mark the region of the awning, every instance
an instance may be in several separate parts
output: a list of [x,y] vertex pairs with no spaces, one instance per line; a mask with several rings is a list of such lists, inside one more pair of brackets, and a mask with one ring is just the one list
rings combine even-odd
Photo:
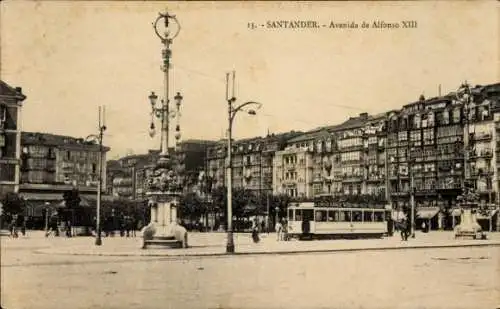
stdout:
[[417,218],[424,219],[432,219],[435,215],[436,217],[437,213],[441,210],[437,207],[430,207],[428,208],[419,208],[417,211]]
[[25,192],[21,192],[18,194],[26,200],[35,201],[61,201],[63,200],[63,196],[60,192],[59,194],[55,193],[37,193]]
[[484,214],[482,214],[478,212],[477,215],[477,219],[489,219],[493,217],[498,210],[499,209],[496,209],[492,210],[488,210],[488,213]]

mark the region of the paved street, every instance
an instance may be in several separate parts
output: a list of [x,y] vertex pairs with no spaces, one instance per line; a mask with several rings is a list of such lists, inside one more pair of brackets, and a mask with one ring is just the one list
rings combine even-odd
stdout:
[[[35,253],[52,247],[81,248],[85,243],[92,245],[91,238],[44,238],[37,234],[31,234],[28,238],[12,239],[2,238],[2,308],[12,309],[33,308],[239,308],[482,308],[497,308],[500,304],[499,247],[470,247],[460,248],[376,251],[269,255],[251,255],[220,257],[173,257],[68,255]],[[224,234],[192,234],[193,245],[204,243],[209,247],[221,247]],[[126,247],[125,243],[137,243],[139,239],[105,238],[103,247]],[[354,247],[378,241],[399,242],[396,238],[381,240],[339,240],[339,245],[349,241]],[[447,238],[449,234],[436,232],[426,235],[418,234],[417,239]],[[248,235],[239,235],[237,239],[240,248],[251,246]],[[326,246],[320,241],[298,242],[292,246]],[[272,234],[256,246],[271,246],[275,241]]]

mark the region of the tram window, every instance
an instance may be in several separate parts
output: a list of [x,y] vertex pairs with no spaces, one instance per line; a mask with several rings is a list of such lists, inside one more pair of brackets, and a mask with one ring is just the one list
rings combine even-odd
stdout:
[[363,213],[363,221],[366,222],[373,222],[373,211],[369,210],[364,210]]
[[289,209],[288,212],[288,218],[289,220],[293,220],[293,209]]
[[362,212],[360,211],[353,211],[352,214],[352,221],[355,222],[361,222],[362,220]]
[[296,209],[295,212],[295,221],[302,221],[302,210],[298,209]]
[[344,211],[340,213],[343,214],[343,219],[342,217],[340,221],[349,222],[351,222],[351,212],[349,211]]
[[327,217],[328,217],[327,221],[331,222],[336,221],[338,221],[338,212],[333,210],[329,210],[328,213]]
[[377,222],[383,222],[384,220],[384,213],[379,211],[375,211],[377,212],[374,212],[374,218],[375,216],[374,221]]
[[313,209],[304,209],[302,215],[303,213],[303,220],[308,221],[313,221],[314,219]]
[[319,210],[315,212],[316,217],[317,218],[315,218],[317,222],[323,222],[327,221],[327,211],[323,210]]

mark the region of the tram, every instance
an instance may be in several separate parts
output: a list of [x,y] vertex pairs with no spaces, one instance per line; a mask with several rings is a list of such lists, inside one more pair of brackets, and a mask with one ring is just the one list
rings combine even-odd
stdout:
[[291,203],[288,207],[287,211],[288,223],[288,237],[301,239],[308,238],[362,238],[360,237],[369,238],[369,237],[378,238],[382,237],[388,232],[388,226],[387,219],[390,214],[385,208],[351,208],[332,205],[327,207],[323,206],[319,207],[310,202],[304,202],[302,203]]

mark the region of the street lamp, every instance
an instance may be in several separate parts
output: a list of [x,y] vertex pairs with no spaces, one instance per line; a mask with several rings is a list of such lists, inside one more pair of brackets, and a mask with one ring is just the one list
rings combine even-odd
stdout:
[[[159,15],[153,24],[154,29],[156,34],[160,39],[164,47],[162,51],[163,66],[160,68],[164,73],[164,96],[159,107],[157,104],[158,96],[153,92],[148,96],[151,106],[151,122],[149,130],[149,135],[153,138],[156,132],[154,122],[155,117],[161,120],[161,137],[159,165],[166,165],[169,155],[169,132],[170,118],[177,118],[176,131],[175,136],[177,143],[181,138],[179,121],[180,117],[180,108],[183,97],[178,91],[174,98],[176,106],[176,111],[170,111],[169,84],[169,77],[170,61],[172,54],[170,47],[174,38],[180,33],[180,25],[175,15],[164,13],[159,13]],[[159,22],[163,20],[163,23]]]
[[[187,248],[187,231],[177,223],[177,209],[182,191],[181,170],[174,167],[174,160],[171,160],[169,151],[170,123],[171,119],[176,118],[175,131],[176,147],[181,137],[179,121],[181,115],[180,110],[183,98],[179,91],[172,99],[170,95],[170,84],[169,75],[172,52],[170,46],[180,31],[180,25],[175,15],[165,12],[160,14],[153,23],[154,30],[163,45],[162,52],[162,63],[161,70],[164,74],[164,87],[163,97],[159,98],[153,91],[147,98],[151,107],[151,122],[149,128],[149,135],[154,138],[156,131],[154,119],[159,119],[161,123],[161,137],[159,158],[147,180],[147,196],[149,201],[148,205],[152,206],[150,223],[143,230],[143,248],[146,248],[150,240],[154,239],[161,242],[173,237],[182,242],[183,246]],[[171,108],[171,99],[175,105]]]
[[99,166],[98,177],[97,197],[96,222],[96,233],[95,246],[102,246],[101,231],[100,215],[101,203],[102,179],[103,169],[103,138],[104,132],[107,128],[104,123],[105,107],[99,107],[99,124],[98,128],[99,132],[98,135],[90,135],[85,139],[88,141],[97,141],[99,144],[99,157],[98,162]]
[[47,236],[48,228],[48,222],[49,208],[50,204],[49,202],[45,202],[45,233]]
[[[227,155],[228,164],[227,167],[227,240],[226,253],[234,253],[235,249],[234,245],[232,225],[232,127],[234,119],[237,113],[241,111],[244,111],[250,115],[256,115],[256,110],[261,108],[262,104],[257,102],[251,101],[246,102],[236,107],[233,107],[233,103],[237,100],[234,96],[230,98],[226,97],[228,104],[228,141],[227,148],[228,146]],[[256,108],[252,109],[245,110],[244,107],[254,106]],[[228,80],[229,75],[227,75]]]

